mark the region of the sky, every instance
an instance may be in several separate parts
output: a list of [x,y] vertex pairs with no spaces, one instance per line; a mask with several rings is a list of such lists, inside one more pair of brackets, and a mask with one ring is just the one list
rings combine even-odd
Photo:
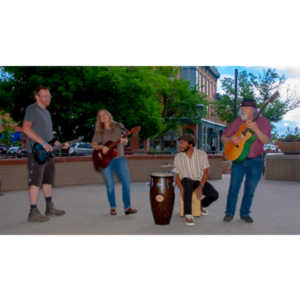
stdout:
[[[291,67],[287,66],[268,66],[264,67],[256,66],[217,66],[218,71],[222,75],[218,81],[218,92],[222,91],[221,90],[221,80],[225,77],[230,77],[234,78],[234,69],[238,69],[238,71],[245,71],[250,72],[257,75],[263,73],[263,71],[270,67],[275,69],[281,75],[285,76],[286,80],[280,89],[281,99],[284,101],[286,98],[287,88],[293,93],[300,96],[300,66]],[[292,111],[291,111],[284,115],[283,119],[275,124],[277,131],[281,134],[286,133],[289,127],[292,131],[296,126],[300,127],[300,107]]]

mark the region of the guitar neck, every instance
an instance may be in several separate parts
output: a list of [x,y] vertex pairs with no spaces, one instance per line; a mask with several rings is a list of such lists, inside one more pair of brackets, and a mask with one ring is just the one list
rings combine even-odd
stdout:
[[[279,92],[277,91],[262,105],[262,106],[258,113],[256,115],[253,121],[256,122],[259,117],[265,109],[268,104],[272,102],[280,96]],[[249,128],[246,128],[243,133],[245,133],[249,131]]]
[[110,144],[108,148],[111,149],[115,148],[120,142],[121,140],[120,139],[116,141],[111,144]]
[[253,121],[256,122],[254,121],[258,121],[257,120],[262,113],[264,111],[266,107],[269,102],[270,101],[266,101],[256,115]]
[[[116,141],[111,143],[108,148],[111,149],[115,148],[119,143],[120,143],[121,139],[119,139]],[[131,131],[126,132],[124,135],[121,136],[124,138],[130,135],[131,133]]]
[[[79,139],[72,140],[67,142],[67,143],[72,144],[82,140],[82,138],[77,138]],[[64,143],[59,144],[61,145],[55,146],[53,147],[53,151],[57,150],[61,148],[62,148]]]
[[[265,102],[261,108],[256,114],[255,119],[254,117],[253,122],[256,122],[257,120],[265,109],[269,102],[270,102],[270,98],[269,100]],[[245,134],[251,130],[248,128],[246,128],[243,132],[243,134]]]

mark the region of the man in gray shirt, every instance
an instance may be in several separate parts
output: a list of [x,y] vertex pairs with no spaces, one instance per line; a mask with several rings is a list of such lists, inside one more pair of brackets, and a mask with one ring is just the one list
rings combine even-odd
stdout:
[[[53,150],[51,145],[49,143],[53,138],[53,127],[50,113],[47,109],[51,101],[51,95],[48,88],[43,86],[40,86],[35,90],[34,95],[36,102],[28,106],[26,110],[23,125],[23,131],[27,137],[26,147],[28,152],[28,159],[27,163],[28,173],[29,197],[30,203],[30,210],[28,218],[28,221],[33,222],[41,222],[48,221],[50,216],[60,216],[65,214],[65,211],[56,209],[52,200],[52,186],[54,182],[54,175],[55,169],[53,157],[49,157],[44,164],[39,164],[35,159],[32,152],[32,147],[35,143],[39,143],[47,152]],[[41,186],[46,200],[46,208],[45,215],[41,214],[37,207],[37,202]],[[54,145],[55,146],[60,144],[57,140]],[[70,147],[67,143],[63,147]]]

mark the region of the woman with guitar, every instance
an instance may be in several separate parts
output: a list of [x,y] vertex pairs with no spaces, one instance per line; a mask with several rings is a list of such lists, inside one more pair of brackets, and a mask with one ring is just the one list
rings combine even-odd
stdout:
[[[122,184],[122,193],[124,209],[126,215],[137,213],[136,209],[131,208],[130,191],[130,176],[127,162],[124,155],[124,147],[128,142],[128,138],[123,136],[124,131],[126,131],[123,124],[114,121],[112,115],[106,110],[102,109],[98,112],[97,116],[94,135],[92,141],[92,146],[94,150],[93,157],[95,168],[97,170],[101,170],[105,181],[107,191],[107,195],[110,206],[110,215],[117,215],[116,207],[117,207],[115,199],[114,178],[114,172],[116,172]],[[116,147],[109,147],[114,146]]]
[[[240,212],[240,218],[247,223],[253,223],[253,219],[250,215],[250,210],[253,200],[256,188],[261,178],[264,163],[263,159],[264,145],[269,143],[271,136],[271,126],[267,119],[260,115],[263,109],[258,113],[255,100],[251,98],[244,98],[241,105],[241,115],[233,121],[223,133],[222,137],[222,141],[225,145],[224,153],[227,158],[233,160],[231,172],[231,176],[229,189],[227,197],[227,201],[224,222],[230,222],[234,216],[239,192],[242,182],[245,176],[244,192]],[[265,108],[266,104],[279,96],[277,92],[266,102],[263,108]]]

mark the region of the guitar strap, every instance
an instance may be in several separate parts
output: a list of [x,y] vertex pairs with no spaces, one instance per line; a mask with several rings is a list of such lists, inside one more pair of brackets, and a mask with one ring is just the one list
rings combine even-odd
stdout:
[[117,123],[117,125],[121,130],[121,135],[122,135],[126,133],[128,131],[122,123]]

